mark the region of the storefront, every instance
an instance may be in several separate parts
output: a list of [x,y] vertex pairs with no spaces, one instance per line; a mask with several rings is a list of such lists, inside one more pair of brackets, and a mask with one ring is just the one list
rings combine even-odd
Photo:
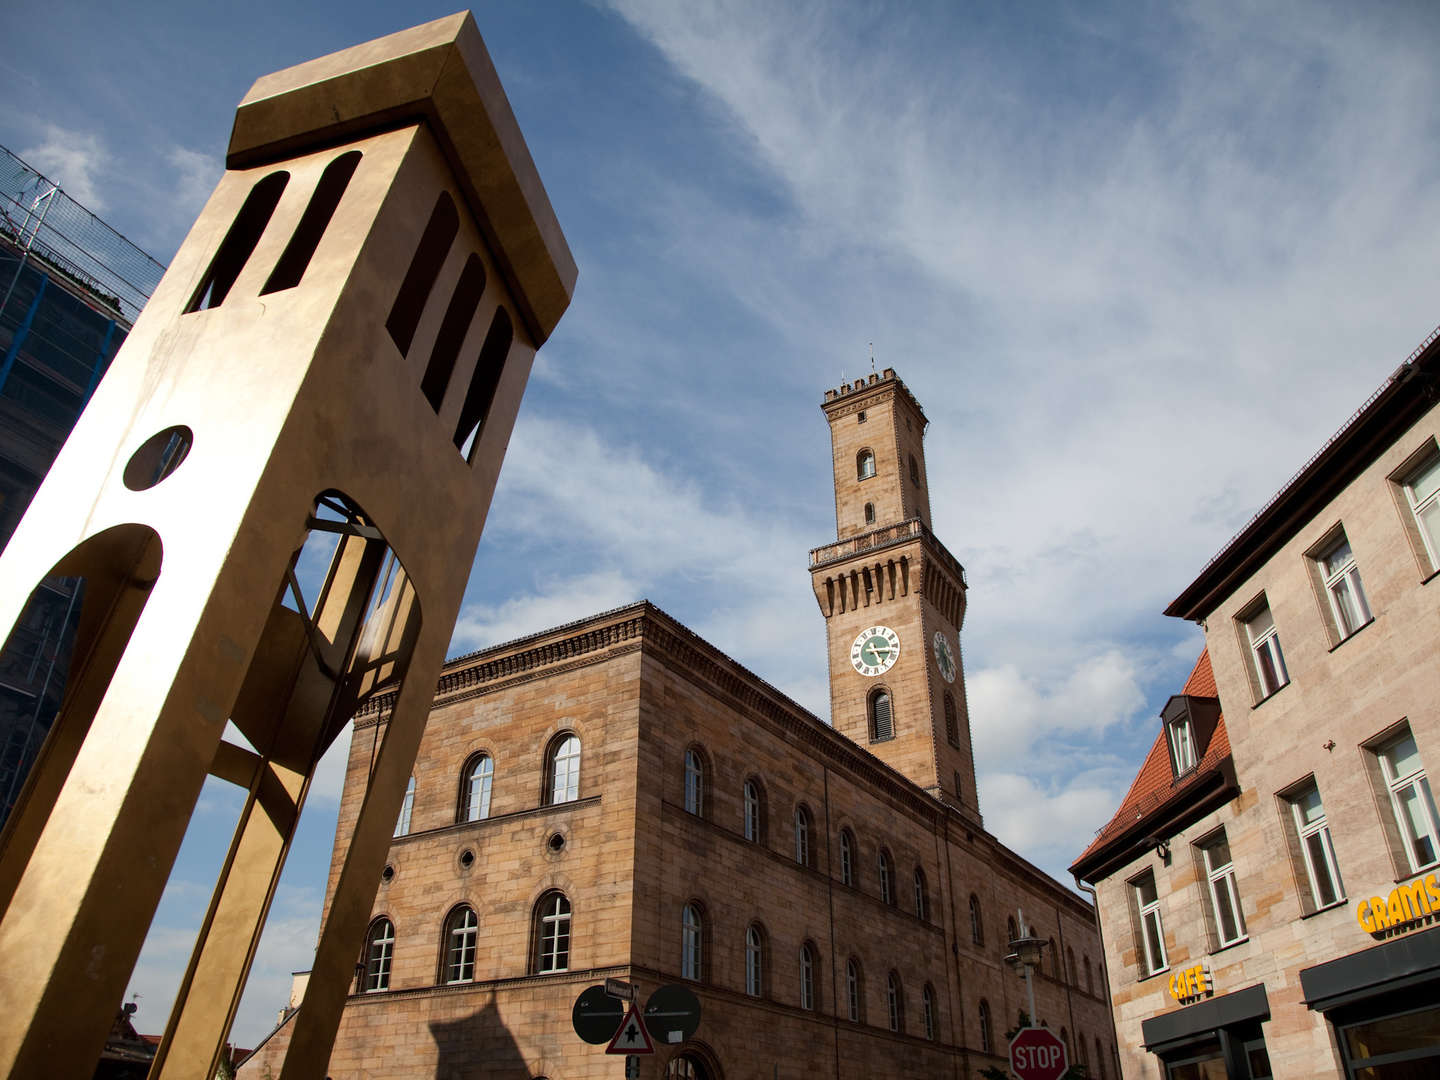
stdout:
[[1166,1080],[1264,1080],[1272,1076],[1261,1025],[1271,1017],[1264,984],[1258,984],[1232,993],[1203,999],[1180,1009],[1166,1012],[1141,1022],[1144,1047],[1159,1057],[1164,1067]]
[[1333,1028],[1347,1080],[1429,1080],[1440,1075],[1440,927],[1430,928],[1300,971],[1305,1005],[1322,1013]]

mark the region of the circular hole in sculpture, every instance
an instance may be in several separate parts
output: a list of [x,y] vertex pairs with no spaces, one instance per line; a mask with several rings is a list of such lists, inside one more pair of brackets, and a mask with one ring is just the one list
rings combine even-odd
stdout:
[[193,443],[193,433],[187,426],[177,425],[165,429],[151,436],[136,450],[127,463],[122,475],[125,486],[132,491],[144,491],[157,485],[178,469],[187,455]]
[[565,847],[566,841],[565,837],[557,831],[548,838],[548,846],[552,851],[557,852],[561,851]]
[[392,880],[395,874],[394,866],[390,865],[386,865],[382,872],[382,880],[387,883]]
[[467,849],[460,854],[459,862],[462,868],[468,869],[473,865],[475,858],[473,851]]

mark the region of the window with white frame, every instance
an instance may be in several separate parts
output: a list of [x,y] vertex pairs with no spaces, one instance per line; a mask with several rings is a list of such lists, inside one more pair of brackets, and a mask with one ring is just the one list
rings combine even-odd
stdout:
[[797,863],[807,867],[811,865],[811,814],[803,804],[796,808],[794,820],[795,857]]
[[493,760],[487,755],[481,754],[472,759],[466,770],[462,821],[476,821],[488,818],[490,810],[491,793],[493,780]]
[[914,892],[915,914],[922,920],[928,920],[928,890],[926,878],[923,871],[920,867],[916,867],[914,874]]
[[761,997],[763,992],[764,944],[763,931],[756,925],[752,924],[746,931],[745,948],[746,978],[746,993],[753,997]]
[[884,903],[893,905],[895,901],[895,893],[893,865],[888,852],[882,848],[877,854],[877,869],[879,878],[880,896]]
[[1233,862],[1225,833],[1221,831],[1201,841],[1198,845],[1206,877],[1217,941],[1221,948],[1236,943],[1247,937]]
[[1324,808],[1317,785],[1312,781],[1303,787],[1289,794],[1287,798],[1305,869],[1305,876],[1310,892],[1310,908],[1315,911],[1336,904],[1346,897]]
[[415,780],[413,776],[409,779],[397,820],[393,836],[398,837],[406,835],[410,832],[414,798],[415,794]]
[[478,923],[475,911],[466,905],[454,910],[446,922],[445,933],[445,982],[453,984],[474,981],[475,964]]
[[1252,610],[1243,620],[1245,632],[1253,660],[1255,674],[1258,684],[1260,698],[1268,697],[1287,685],[1289,680],[1277,631],[1268,603],[1262,601],[1258,607]]
[[745,782],[743,792],[744,814],[744,834],[747,841],[758,843],[762,836],[762,798],[758,781],[751,779]]
[[363,989],[367,993],[388,990],[395,937],[394,925],[388,918],[380,917],[373,922],[367,935]]
[[855,843],[852,835],[848,829],[842,829],[839,837],[841,880],[842,884],[854,887],[854,855]]
[[702,941],[703,927],[702,916],[697,904],[685,904],[682,913],[682,957],[681,974],[683,978],[699,981],[702,976]]
[[933,1042],[936,1037],[936,1005],[935,992],[932,986],[927,983],[923,989],[922,998],[922,1006],[925,1038]]
[[1175,775],[1178,777],[1196,767],[1197,759],[1194,741],[1193,726],[1188,715],[1183,715],[1167,724],[1167,733]]
[[857,455],[857,479],[862,480],[876,476],[875,454],[869,449],[863,449]]
[[557,891],[545,894],[537,905],[537,953],[535,970],[539,973],[568,971],[571,934],[571,906],[564,894]]
[[1411,871],[1416,872],[1437,862],[1440,857],[1440,825],[1430,785],[1413,734],[1408,730],[1376,749]]
[[807,941],[801,945],[799,954],[800,1000],[801,1007],[806,1010],[814,1010],[816,1006],[816,974],[815,948]]
[[581,760],[581,741],[575,734],[567,733],[552,743],[547,764],[548,782],[546,790],[548,804],[558,804],[577,800]]
[[690,747],[685,753],[684,765],[685,769],[685,808],[687,812],[698,816],[702,814],[704,789],[704,765],[699,750]]
[[889,1029],[893,1032],[899,1032],[903,1030],[904,1023],[903,1004],[903,992],[898,973],[892,970],[887,977],[887,1009]]
[[1143,875],[1131,881],[1133,902],[1135,906],[1140,939],[1139,955],[1143,976],[1152,975],[1168,968],[1168,962],[1164,942],[1164,934],[1156,885],[1153,871],[1146,871]]
[[1440,454],[1433,453],[1401,483],[1432,569],[1440,569]]
[[1347,537],[1342,531],[1334,542],[1320,554],[1317,560],[1339,638],[1343,640],[1371,621],[1372,617],[1355,558]]
[[973,945],[982,946],[984,942],[982,915],[978,898],[975,894],[971,894],[969,904],[970,925]]
[[991,1025],[991,1012],[987,1001],[982,999],[978,1005],[980,1043],[982,1052],[989,1054],[993,1052],[993,1043]]
[[851,1022],[860,1023],[863,998],[862,991],[861,970],[858,960],[852,957],[846,964],[846,985],[848,1018]]

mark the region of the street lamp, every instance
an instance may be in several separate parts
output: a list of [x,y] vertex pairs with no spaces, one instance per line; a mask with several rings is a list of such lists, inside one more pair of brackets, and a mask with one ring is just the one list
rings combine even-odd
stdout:
[[1021,936],[1008,942],[1009,954],[1004,958],[1007,963],[1020,970],[1026,982],[1030,1021],[1031,1025],[1038,1025],[1031,972],[1041,966],[1042,950],[1047,943],[1045,939],[1032,936],[1024,922],[1023,912],[1017,910]]

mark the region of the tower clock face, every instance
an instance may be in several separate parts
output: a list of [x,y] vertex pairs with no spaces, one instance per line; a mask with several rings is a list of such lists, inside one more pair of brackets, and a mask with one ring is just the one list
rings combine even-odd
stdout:
[[865,629],[856,637],[851,650],[851,662],[857,672],[868,677],[878,676],[889,670],[898,658],[901,643],[896,632],[885,626],[876,625]]
[[956,677],[957,669],[954,653],[951,648],[949,641],[943,631],[937,630],[933,636],[933,649],[936,662],[939,670],[946,683],[953,683]]

